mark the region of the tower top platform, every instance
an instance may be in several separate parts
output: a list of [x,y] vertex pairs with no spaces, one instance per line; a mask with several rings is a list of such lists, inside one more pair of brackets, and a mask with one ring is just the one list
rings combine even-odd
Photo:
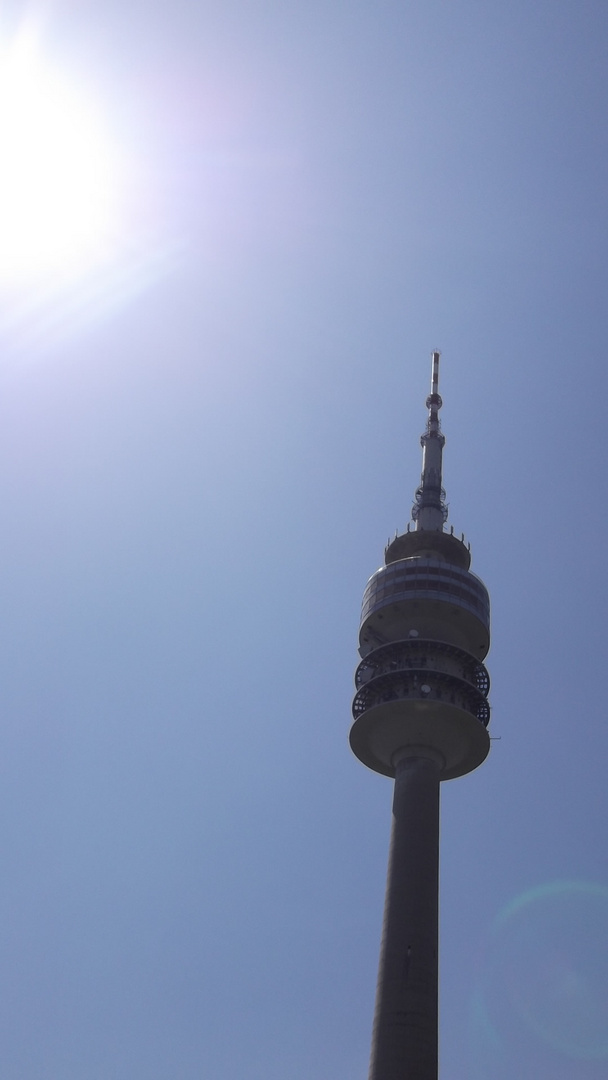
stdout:
[[427,557],[443,560],[465,570],[469,570],[471,559],[470,548],[465,544],[464,539],[460,539],[452,533],[447,533],[440,529],[431,530],[417,529],[396,536],[385,548],[385,565],[404,559],[415,557]]

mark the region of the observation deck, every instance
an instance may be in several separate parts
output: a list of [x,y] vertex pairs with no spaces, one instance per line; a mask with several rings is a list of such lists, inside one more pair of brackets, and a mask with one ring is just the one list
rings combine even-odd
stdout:
[[416,630],[420,636],[446,640],[466,650],[479,659],[483,659],[488,652],[490,641],[490,605],[488,593],[482,581],[468,570],[439,558],[414,557],[399,560],[379,569],[369,580],[364,593],[359,638],[362,657],[382,644],[407,637],[410,629]]

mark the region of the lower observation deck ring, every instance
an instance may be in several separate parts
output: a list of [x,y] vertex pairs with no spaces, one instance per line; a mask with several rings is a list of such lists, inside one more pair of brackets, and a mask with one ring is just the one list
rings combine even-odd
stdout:
[[441,780],[452,779],[472,771],[486,759],[490,748],[490,739],[484,724],[469,711],[447,702],[408,699],[380,702],[358,715],[351,728],[349,739],[354,754],[371,769],[384,775],[395,777],[394,759],[396,754],[407,747],[432,749],[440,754],[444,762],[441,774]]
[[354,698],[352,710],[355,719],[375,705],[392,701],[411,701],[415,700],[437,704],[441,707],[445,703],[457,706],[469,712],[487,728],[490,717],[490,707],[485,695],[472,685],[457,677],[436,670],[418,669],[406,673],[398,671],[378,676],[361,686]]
[[474,686],[486,698],[490,687],[489,673],[483,664],[465,651],[451,644],[433,639],[411,638],[404,640],[391,642],[381,646],[366,655],[355,672],[355,683],[358,690],[368,683],[370,679],[382,674],[419,668],[433,667],[438,670],[448,670],[439,666],[444,659],[455,661],[463,678]]

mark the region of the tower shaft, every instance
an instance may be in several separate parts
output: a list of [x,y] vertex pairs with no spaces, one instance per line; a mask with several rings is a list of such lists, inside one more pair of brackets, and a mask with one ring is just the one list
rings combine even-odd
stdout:
[[370,1067],[369,1080],[437,1080],[438,1070],[438,884],[439,862],[439,793],[441,761],[433,752],[420,749],[414,757],[411,750],[397,761],[393,803],[393,816]]

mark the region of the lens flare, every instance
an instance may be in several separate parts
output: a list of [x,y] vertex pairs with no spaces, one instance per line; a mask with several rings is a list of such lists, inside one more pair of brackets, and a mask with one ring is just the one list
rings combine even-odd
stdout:
[[38,34],[32,26],[24,27],[11,41],[0,45],[0,280],[8,282],[91,263],[106,255],[116,226],[120,166],[97,109],[87,100],[82,87],[73,85],[42,57]]
[[554,1078],[576,1074],[578,1078],[605,1076],[608,1059],[608,959],[604,945],[608,937],[608,888],[598,884],[573,881],[543,885],[518,896],[495,918],[473,1002],[472,1018],[477,1075],[537,1077],[550,1067]]

